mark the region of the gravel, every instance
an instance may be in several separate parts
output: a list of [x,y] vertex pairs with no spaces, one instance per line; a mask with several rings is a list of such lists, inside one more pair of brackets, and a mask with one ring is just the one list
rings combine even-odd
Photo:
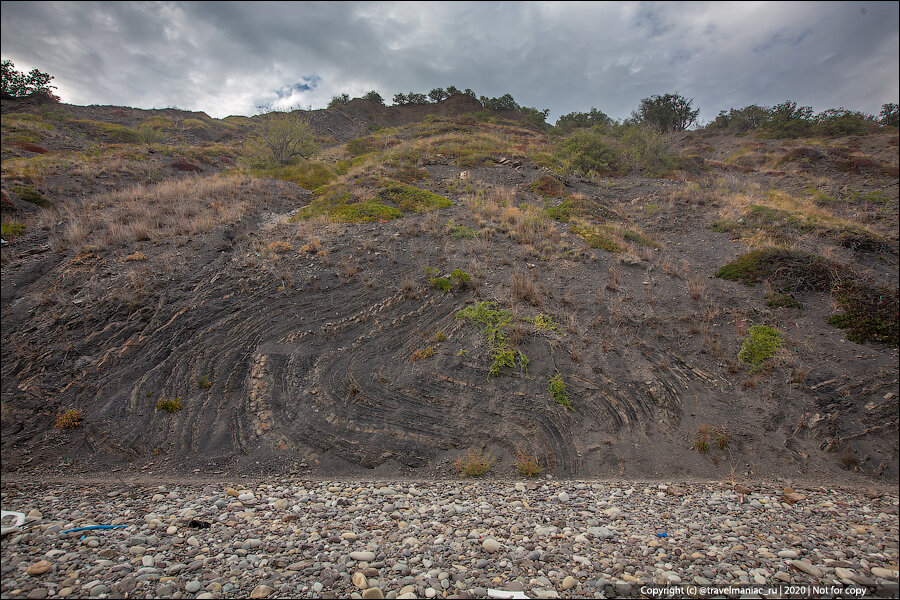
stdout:
[[[898,493],[822,487],[788,490],[804,499],[785,498],[784,488],[758,483],[739,493],[721,483],[617,483],[582,481],[464,481],[422,482],[299,481],[283,479],[245,487],[236,482],[183,485],[137,485],[3,483],[2,508],[30,514],[22,530],[2,538],[2,594],[4,598],[105,597],[154,598],[418,598],[483,597],[490,590],[524,591],[530,598],[639,596],[644,584],[816,584],[858,588],[870,595],[897,596],[898,576]],[[124,525],[120,528],[64,533],[67,529],[95,525]]]

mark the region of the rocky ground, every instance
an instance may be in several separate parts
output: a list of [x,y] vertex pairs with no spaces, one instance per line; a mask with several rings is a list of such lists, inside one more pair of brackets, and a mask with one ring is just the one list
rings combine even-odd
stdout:
[[[746,487],[720,483],[686,484],[558,481],[549,478],[538,481],[369,482],[274,479],[245,487],[236,482],[152,483],[35,483],[7,478],[2,488],[2,508],[28,513],[25,526],[2,539],[2,598],[93,597],[252,598],[275,597],[433,598],[498,596],[490,590],[520,591],[530,598],[650,596],[648,585],[828,585],[826,592],[793,594],[782,586],[784,597],[859,596],[896,597],[898,592],[898,494],[894,491],[802,486],[783,481]],[[65,533],[69,529],[109,524],[116,528]]]

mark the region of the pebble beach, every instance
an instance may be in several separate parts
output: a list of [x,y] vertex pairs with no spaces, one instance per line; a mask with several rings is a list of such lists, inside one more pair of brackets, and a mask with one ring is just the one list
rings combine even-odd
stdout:
[[539,480],[509,481],[313,481],[278,479],[262,483],[217,482],[161,484],[3,482],[2,509],[26,514],[25,524],[2,537],[2,598],[453,598],[516,597],[520,598],[709,597],[715,586],[765,586],[750,597],[814,597],[803,592],[814,588],[831,597],[898,597],[898,496],[896,491],[756,484],[745,487],[722,483],[640,483]]

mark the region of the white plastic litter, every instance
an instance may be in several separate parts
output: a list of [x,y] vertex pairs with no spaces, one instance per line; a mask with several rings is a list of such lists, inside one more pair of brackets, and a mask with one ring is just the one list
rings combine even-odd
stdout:
[[26,517],[24,513],[12,511],[4,511],[0,511],[0,520],[4,520],[9,516],[15,517],[15,523],[10,526],[3,526],[0,529],[0,537],[1,537],[18,530],[25,522]]
[[519,600],[523,599],[528,600],[529,598],[524,592],[518,591],[501,590],[493,589],[487,589],[488,598]]

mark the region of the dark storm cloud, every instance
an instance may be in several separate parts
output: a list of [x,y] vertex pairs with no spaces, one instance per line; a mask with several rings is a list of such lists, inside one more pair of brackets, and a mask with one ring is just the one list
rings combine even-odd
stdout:
[[595,106],[616,117],[626,117],[643,96],[674,91],[693,98],[707,120],[721,109],[755,103],[772,104],[791,99],[820,110],[840,106],[873,112],[898,98],[898,3],[707,3],[364,3],[342,2],[276,3],[175,3],[3,2],[2,53],[24,71],[36,66],[54,75],[62,97],[68,102],[182,107],[206,111],[213,115],[252,114],[258,105],[323,107],[333,95],[346,92],[355,97],[375,88],[387,99],[397,92],[424,91],[452,84],[494,97],[510,91],[521,104],[553,109],[552,116]]

